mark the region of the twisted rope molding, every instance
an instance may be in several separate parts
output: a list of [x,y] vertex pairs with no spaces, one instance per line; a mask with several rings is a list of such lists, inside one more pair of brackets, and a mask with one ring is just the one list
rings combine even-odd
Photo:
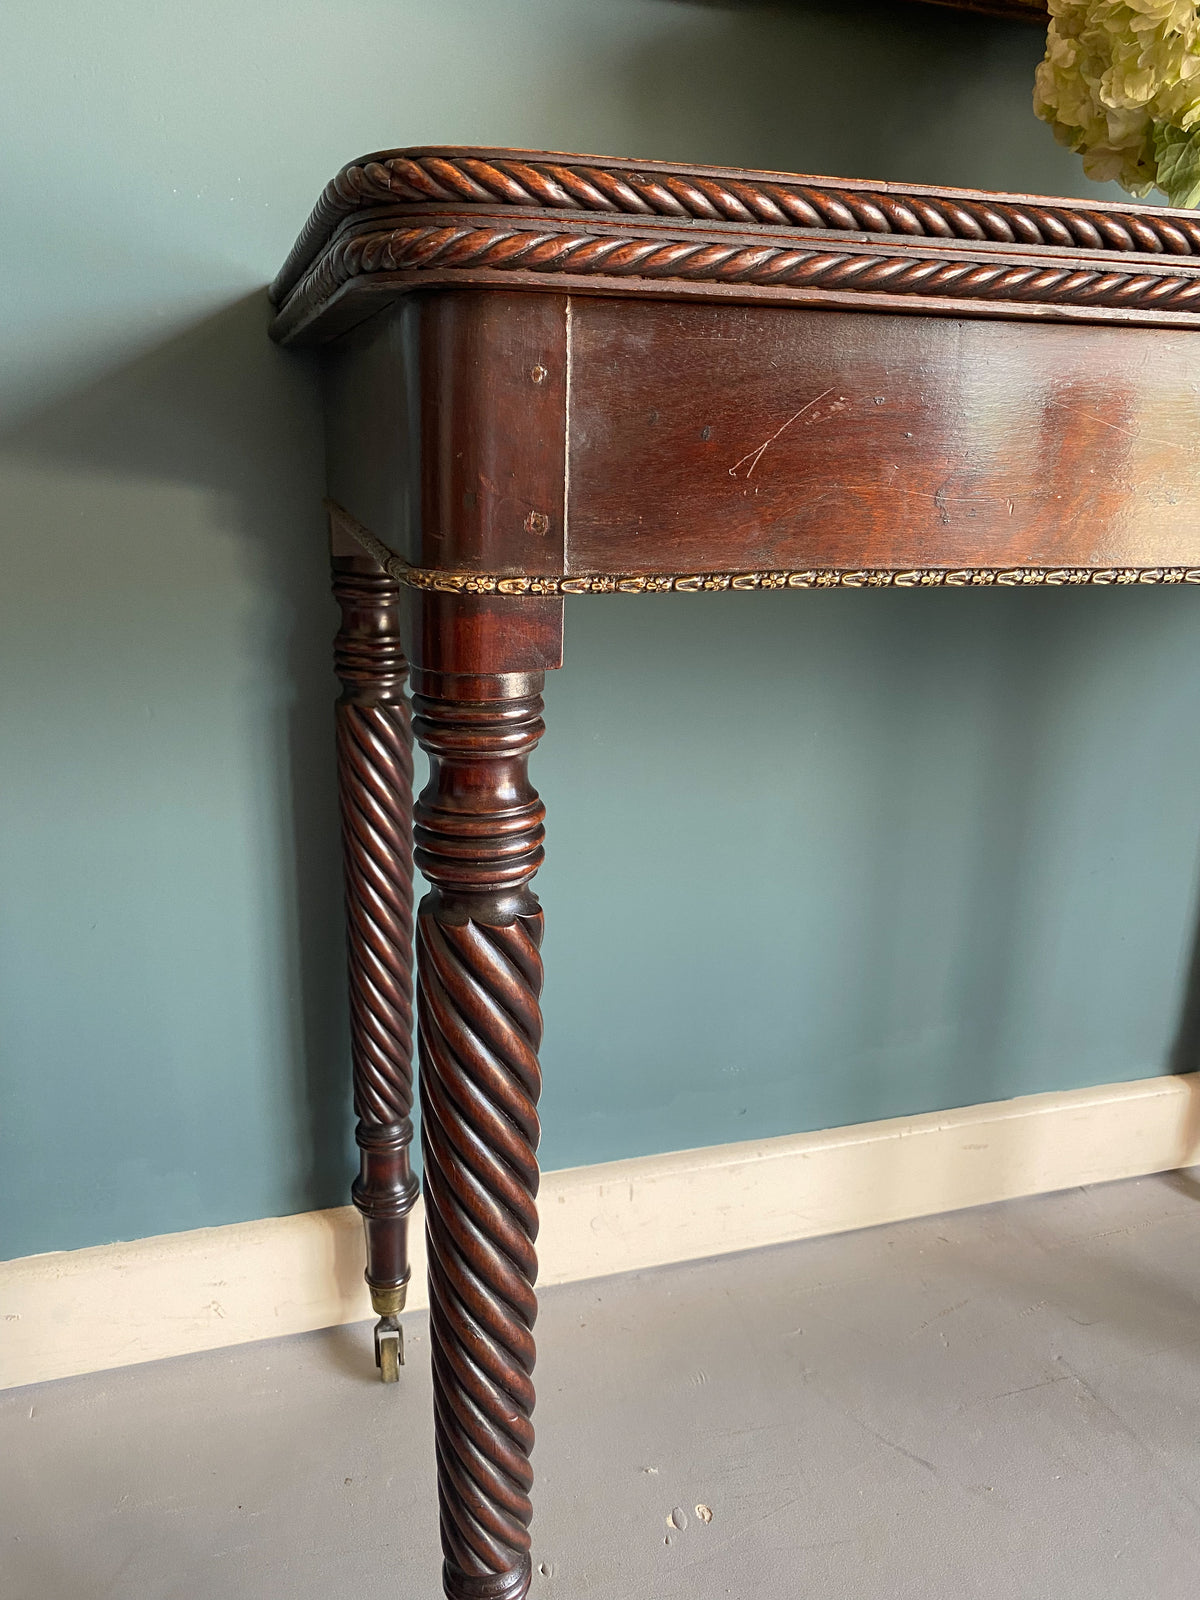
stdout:
[[325,303],[349,280],[374,273],[428,271],[512,271],[592,277],[775,287],[1036,304],[1194,312],[1200,309],[1200,272],[1116,271],[1098,266],[1052,266],[882,255],[875,250],[837,253],[789,246],[508,227],[491,221],[480,225],[423,223],[377,232],[360,232],[337,241],[293,293],[277,320],[277,336],[285,335],[307,308]]
[[707,174],[657,165],[645,171],[544,156],[522,159],[441,152],[410,155],[398,152],[346,166],[326,187],[271,290],[281,302],[346,218],[374,207],[410,204],[495,204],[556,210],[950,239],[1047,247],[1200,256],[1200,220],[1188,213],[1148,207],[1104,207],[1038,202],[1027,197],[840,185],[819,180],[738,174]]

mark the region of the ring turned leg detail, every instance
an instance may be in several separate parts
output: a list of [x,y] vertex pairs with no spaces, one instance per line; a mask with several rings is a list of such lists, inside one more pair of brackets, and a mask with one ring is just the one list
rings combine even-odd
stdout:
[[336,708],[337,761],[344,857],[354,1101],[361,1168],[351,1193],[364,1221],[367,1260],[366,1278],[379,1321],[375,1330],[376,1363],[385,1382],[397,1381],[404,1356],[400,1322],[410,1273],[407,1243],[408,1218],[419,1192],[409,1165],[412,1094],[412,767],[410,714],[404,691],[408,667],[399,645],[397,584],[364,556],[333,557],[333,587],[344,617],[335,641],[335,663],[343,691]]
[[430,781],[416,808],[417,862],[433,886],[417,917],[418,1012],[435,1422],[445,1590],[451,1600],[521,1600],[530,1584],[531,1470],[538,1170],[537,1166],[542,915],[528,884],[542,859],[544,809],[527,776],[527,760],[543,731],[540,673],[470,677],[418,672],[414,677],[414,732],[431,759]]

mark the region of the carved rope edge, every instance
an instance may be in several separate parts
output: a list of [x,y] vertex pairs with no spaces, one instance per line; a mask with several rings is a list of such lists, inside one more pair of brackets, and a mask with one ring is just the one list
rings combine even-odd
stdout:
[[325,249],[345,219],[374,207],[410,204],[507,205],[570,212],[700,221],[1029,245],[1035,247],[1200,256],[1200,219],[1153,207],[1108,208],[985,193],[922,193],[888,185],[877,189],[844,187],[833,181],[751,174],[710,175],[648,166],[646,172],[551,157],[524,160],[448,154],[396,155],[346,166],[326,187],[273,286],[272,297],[281,303]]
[[1162,260],[1150,270],[1116,270],[1096,265],[1008,263],[891,256],[871,250],[835,252],[770,243],[745,244],[726,240],[682,239],[509,227],[495,222],[477,226],[426,224],[352,235],[335,242],[296,288],[276,317],[276,337],[283,337],[309,310],[316,310],[352,279],[387,272],[526,271],[536,275],[635,280],[654,284],[685,283],[900,295],[1028,305],[1122,308],[1192,315],[1200,308],[1200,272],[1170,273]]
[[335,502],[325,502],[330,515],[397,582],[418,591],[471,596],[556,596],[621,593],[634,594],[838,588],[1121,585],[1200,584],[1200,567],[1071,567],[851,569],[812,568],[779,570],[680,573],[661,575],[631,574],[562,575],[494,574],[415,567],[404,561]]

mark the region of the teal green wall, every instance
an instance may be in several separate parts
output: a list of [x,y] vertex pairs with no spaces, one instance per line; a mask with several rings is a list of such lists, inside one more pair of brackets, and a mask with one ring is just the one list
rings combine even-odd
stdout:
[[[906,5],[695,6],[658,0],[438,0],[438,4],[205,0],[185,8],[113,1],[17,9],[4,22],[0,147],[4,148],[0,627],[0,1054],[4,1122],[0,1254],[23,1254],[340,1203],[350,1161],[336,849],[318,407],[311,364],[267,344],[263,290],[326,178],[363,149],[423,142],[492,142],[1068,193],[1096,193],[1028,110],[1037,31]],[[846,1122],[1163,1071],[1175,1057],[1193,934],[1200,809],[1200,597],[1187,591],[713,596],[571,602],[565,668],[547,687],[549,731],[534,770],[551,808],[544,1156],[550,1166]]]

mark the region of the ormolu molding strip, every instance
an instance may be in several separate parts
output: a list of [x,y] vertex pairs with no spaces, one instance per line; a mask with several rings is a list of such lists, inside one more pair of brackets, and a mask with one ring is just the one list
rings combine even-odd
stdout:
[[624,593],[635,594],[842,588],[1077,586],[1200,584],[1200,567],[1075,567],[848,569],[816,568],[662,574],[610,574],[572,575],[493,574],[411,566],[336,503],[327,500],[329,515],[398,582],[419,591],[464,595],[553,596]]

